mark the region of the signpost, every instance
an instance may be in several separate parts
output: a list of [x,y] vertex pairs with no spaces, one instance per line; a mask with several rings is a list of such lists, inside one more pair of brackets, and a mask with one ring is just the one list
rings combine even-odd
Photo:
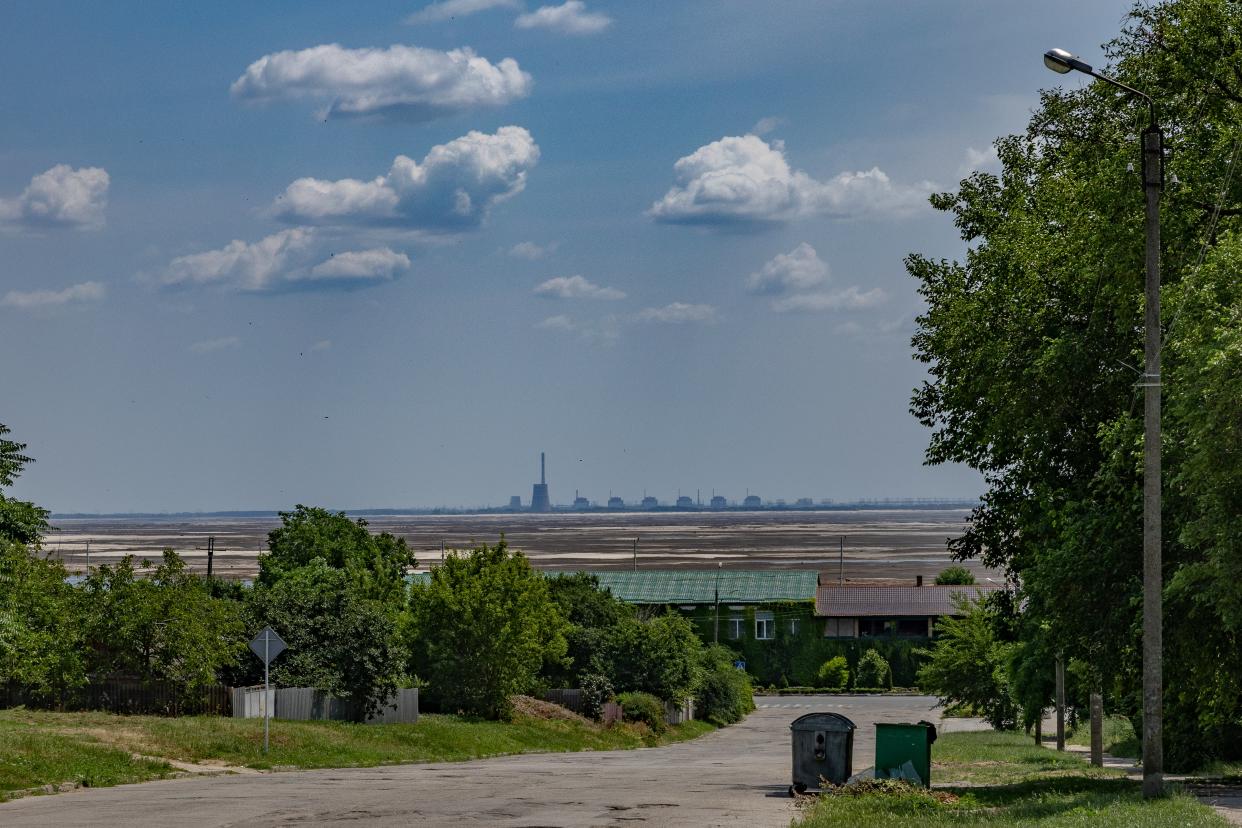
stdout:
[[249,648],[264,662],[264,694],[263,699],[264,721],[264,754],[268,753],[269,747],[269,721],[271,717],[271,702],[269,674],[270,663],[281,653],[286,649],[287,645],[271,627],[265,627],[249,643]]

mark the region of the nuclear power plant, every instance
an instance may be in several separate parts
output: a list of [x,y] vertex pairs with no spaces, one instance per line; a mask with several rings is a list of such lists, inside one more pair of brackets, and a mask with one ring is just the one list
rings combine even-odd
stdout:
[[546,480],[545,452],[540,452],[541,463],[540,482],[534,485],[531,499],[530,512],[550,512],[552,508]]

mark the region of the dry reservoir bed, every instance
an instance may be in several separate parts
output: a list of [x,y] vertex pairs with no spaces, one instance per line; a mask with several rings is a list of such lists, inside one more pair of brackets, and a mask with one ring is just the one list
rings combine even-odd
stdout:
[[[847,578],[913,578],[916,574],[930,577],[951,563],[944,542],[963,531],[968,511],[959,509],[893,510],[685,513],[660,512],[451,515],[387,515],[366,517],[373,531],[387,531],[406,539],[424,567],[440,558],[442,544],[449,550],[495,542],[502,533],[539,568],[563,570],[631,568],[635,538],[639,568],[706,568],[722,561],[726,567],[764,569],[811,568],[837,572],[839,539],[845,536],[844,573]],[[128,553],[154,560],[165,546],[175,549],[199,572],[206,569],[207,538],[215,537],[214,572],[225,577],[251,577],[257,572],[257,560],[277,517],[200,517],[164,518],[66,518],[53,520],[56,529],[47,536],[44,550],[63,559],[72,571],[81,571],[88,561],[93,565],[111,562]]]

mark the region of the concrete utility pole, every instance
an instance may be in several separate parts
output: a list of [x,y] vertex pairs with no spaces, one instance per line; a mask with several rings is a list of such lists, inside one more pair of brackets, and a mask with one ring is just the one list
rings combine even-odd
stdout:
[[719,580],[723,562],[718,561],[718,567],[715,585],[715,609],[714,632],[713,642],[718,644],[719,636],[719,606],[720,602],[719,589]]
[[1065,751],[1065,682],[1064,661],[1062,655],[1058,654],[1056,660],[1055,669],[1056,737],[1056,750]]
[[1089,65],[1060,48],[1045,52],[1044,63],[1048,68],[1061,74],[1076,71],[1092,76],[1143,100],[1149,108],[1149,124],[1142,134],[1142,173],[1145,201],[1145,370],[1140,385],[1144,390],[1143,572],[1143,718],[1142,750],[1144,799],[1163,795],[1162,682],[1162,597],[1161,428],[1160,219],[1159,206],[1163,182],[1163,136],[1153,99],[1143,92],[1097,72]]
[[1090,696],[1090,761],[1093,766],[1103,767],[1102,723],[1103,709],[1102,694],[1094,691]]

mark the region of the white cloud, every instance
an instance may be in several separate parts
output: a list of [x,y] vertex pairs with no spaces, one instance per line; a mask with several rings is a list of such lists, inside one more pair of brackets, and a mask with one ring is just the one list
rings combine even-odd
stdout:
[[90,281],[76,284],[58,291],[47,290],[29,291],[8,291],[0,300],[0,306],[16,308],[22,310],[31,310],[101,301],[106,293],[104,286],[99,282]]
[[110,179],[105,169],[96,167],[72,168],[65,164],[58,164],[34,177],[20,195],[12,198],[0,198],[0,227],[7,225],[30,228],[63,228],[98,229],[104,225],[104,216]]
[[545,281],[534,288],[534,293],[550,298],[571,299],[616,300],[624,299],[626,295],[623,291],[610,287],[602,286],[591,282],[580,275],[565,277],[555,277]]
[[323,240],[314,229],[292,228],[268,236],[256,242],[233,241],[221,248],[174,258],[156,281],[165,286],[217,285],[227,289],[249,292],[259,292],[349,284],[361,285],[391,280],[410,266],[409,257],[388,248],[338,252],[324,259]]
[[889,296],[882,288],[874,288],[864,292],[855,285],[841,290],[795,294],[772,301],[772,309],[778,312],[819,312],[837,310],[854,310],[871,308],[886,302]]
[[509,256],[533,261],[545,258],[555,252],[559,247],[559,242],[555,241],[540,245],[532,241],[523,241],[510,248],[508,252]]
[[221,338],[199,341],[194,343],[189,346],[189,350],[194,353],[201,354],[240,347],[241,343],[241,338],[234,336],[229,336]]
[[803,242],[788,253],[779,254],[769,261],[758,271],[750,274],[746,281],[748,289],[753,293],[772,294],[781,294],[792,291],[805,291],[822,286],[829,281],[829,269],[827,264],[820,259],[816,251],[810,244]]
[[259,103],[310,98],[328,101],[322,117],[389,116],[417,121],[430,120],[443,115],[483,107],[497,107],[530,94],[531,78],[511,57],[494,64],[465,48],[444,51],[400,45],[383,48],[348,49],[336,44],[326,44],[298,51],[283,51],[267,55],[254,62],[229,88],[236,99]]
[[1001,171],[1001,165],[996,147],[992,145],[981,151],[972,147],[966,147],[964,163],[959,167],[959,175],[967,176],[976,171],[982,171],[995,173]]
[[577,325],[568,315],[556,315],[545,318],[535,326],[540,329],[571,332],[577,330]]
[[353,179],[330,181],[306,177],[293,181],[272,207],[273,215],[290,223],[305,224],[380,226],[450,231],[478,227],[493,205],[517,194],[525,187],[527,173],[539,161],[539,148],[526,128],[506,125],[491,135],[473,131],[448,143],[434,146],[420,163],[404,155],[397,156],[387,174],[368,181]]
[[428,5],[406,17],[404,22],[411,25],[441,21],[458,17],[464,17],[495,8],[521,8],[521,0],[442,0]]
[[785,122],[784,118],[776,116],[769,116],[760,119],[752,128],[750,132],[757,136],[763,136],[775,130]]
[[332,340],[327,339],[317,341],[310,346],[307,351],[312,353],[325,351],[331,349],[333,345]]
[[397,273],[409,269],[412,263],[407,255],[385,247],[360,251],[349,251],[333,255],[327,260],[310,269],[308,277],[312,280],[329,279],[371,281],[392,280]]
[[585,3],[580,0],[568,0],[560,6],[543,6],[533,12],[520,15],[515,22],[516,28],[529,29],[541,28],[565,34],[576,35],[596,34],[608,28],[613,22],[612,18],[603,13],[586,11]]
[[639,312],[636,317],[638,321],[674,324],[687,323],[707,323],[719,321],[717,309],[713,305],[701,304],[690,304],[679,302],[675,302],[661,307],[649,307]]
[[913,187],[894,184],[883,171],[875,167],[867,171],[843,172],[824,182],[788,166],[782,141],[767,142],[754,134],[737,137],[726,137],[702,147],[677,161],[674,167],[678,183],[650,208],[649,215],[660,222],[728,226],[782,222],[812,215],[825,215],[840,218],[879,215],[903,215],[921,206],[934,187],[927,182]]

